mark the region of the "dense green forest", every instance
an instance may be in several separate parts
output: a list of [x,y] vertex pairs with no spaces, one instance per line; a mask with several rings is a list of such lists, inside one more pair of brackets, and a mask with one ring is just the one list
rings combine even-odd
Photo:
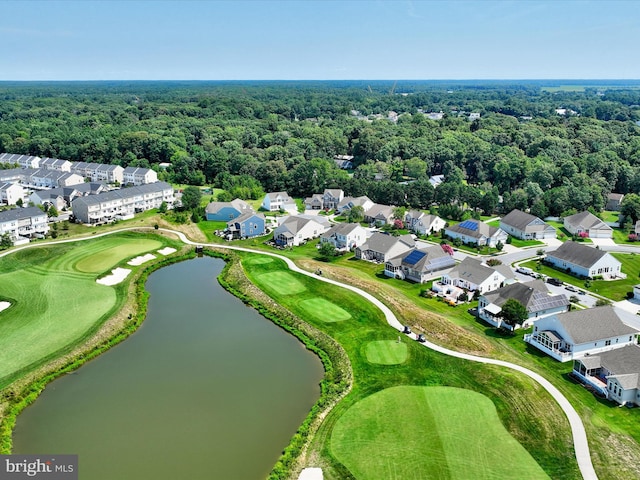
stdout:
[[[367,195],[375,202],[425,208],[432,204],[464,204],[488,213],[529,208],[536,216],[557,215],[570,209],[603,208],[608,192],[640,192],[640,82],[590,82],[576,89],[561,85],[547,89],[539,82],[360,82],[130,82],[0,83],[0,152],[27,154],[72,160],[149,167],[159,170],[166,181],[224,188],[229,196],[258,199],[265,191],[287,190],[293,196],[307,196],[330,187],[343,188],[348,195]],[[332,159],[339,154],[354,155],[353,172],[338,169]],[[428,176],[444,173],[446,181],[434,190]],[[422,113],[443,112],[443,119],[432,120]],[[158,163],[172,163],[166,171],[160,171]],[[389,111],[398,113],[397,121],[387,119]],[[479,113],[481,118],[469,121],[469,112]],[[566,109],[563,116],[555,109]]]

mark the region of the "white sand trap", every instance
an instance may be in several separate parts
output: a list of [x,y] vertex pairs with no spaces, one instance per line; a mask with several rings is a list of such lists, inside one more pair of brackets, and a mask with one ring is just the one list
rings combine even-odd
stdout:
[[118,284],[125,280],[128,275],[131,271],[130,269],[117,268],[112,270],[112,274],[96,280],[100,284],[104,285],[111,286]]
[[6,309],[10,307],[11,305],[11,303],[9,302],[3,301],[1,302],[0,303],[0,312],[1,312]]
[[145,255],[136,257],[127,262],[128,265],[137,266],[154,259],[157,258],[152,254],[147,254]]
[[158,253],[162,254],[160,255],[165,255],[165,256],[170,254],[176,252],[176,248],[166,247],[158,251]]
[[311,467],[303,469],[298,478],[298,480],[323,480],[323,472],[321,468],[315,467]]

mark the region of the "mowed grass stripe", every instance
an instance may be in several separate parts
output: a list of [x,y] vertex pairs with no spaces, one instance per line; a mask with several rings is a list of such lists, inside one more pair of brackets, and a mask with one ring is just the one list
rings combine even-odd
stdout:
[[306,289],[305,285],[295,278],[295,276],[286,271],[272,271],[274,272],[265,273],[258,275],[259,282],[265,289],[270,290],[280,295],[295,295],[304,292]]
[[393,387],[376,393],[361,400],[347,410],[336,423],[331,436],[331,451],[354,475],[359,480],[376,480],[383,479],[394,480],[417,479],[452,479],[446,462],[447,458],[436,427],[438,420],[433,414],[420,393],[421,387]]
[[301,308],[305,311],[307,315],[323,322],[338,322],[347,320],[351,318],[351,314],[335,304],[321,297],[316,297],[301,301],[299,304]]
[[76,260],[75,265],[75,269],[81,272],[92,273],[100,273],[112,267],[123,260],[127,258],[162,248],[163,244],[158,241],[147,239],[127,239],[117,245],[97,251],[93,251]]
[[367,343],[365,349],[366,356],[368,361],[375,364],[390,365],[400,364],[406,361],[408,354],[408,349],[405,343],[394,340],[382,340],[378,341],[372,341]]
[[[548,479],[548,476],[516,439],[511,436],[500,421],[494,404],[489,398],[476,392],[452,387],[431,387],[423,389],[424,398],[435,417],[443,420],[435,424],[446,455],[446,459],[452,478],[503,479],[507,478],[530,479]],[[499,445],[499,453],[495,450]]]

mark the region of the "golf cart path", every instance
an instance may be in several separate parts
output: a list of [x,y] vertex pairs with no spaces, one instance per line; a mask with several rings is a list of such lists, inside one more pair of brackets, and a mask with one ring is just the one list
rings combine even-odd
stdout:
[[[537,373],[524,367],[504,361],[467,354],[448,349],[426,340],[422,345],[439,353],[466,360],[495,365],[511,369],[522,373],[533,379],[549,392],[563,410],[570,424],[577,463],[584,480],[598,480],[592,463],[585,429],[577,412],[563,394],[549,381]],[[242,247],[220,244],[212,244],[190,241],[183,232],[161,228],[157,230],[175,235],[185,244],[197,246],[199,245],[271,256],[285,262],[290,270],[351,291],[370,301],[382,311],[388,324],[400,332],[404,331],[403,326],[392,311],[385,304],[369,293],[356,287],[314,274],[300,268],[290,259],[275,253],[260,251]],[[72,239],[48,242],[47,245],[73,242],[77,241],[88,240],[126,231],[139,230],[156,230],[151,227],[135,227],[116,230],[80,239]],[[0,257],[13,252],[34,246],[34,244],[3,252]],[[408,336],[415,340],[415,333]]]

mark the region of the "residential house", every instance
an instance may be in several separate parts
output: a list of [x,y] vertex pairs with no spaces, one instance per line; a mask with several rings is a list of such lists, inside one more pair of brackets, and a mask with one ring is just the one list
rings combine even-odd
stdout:
[[47,207],[53,205],[59,212],[68,206],[61,192],[62,189],[56,188],[57,189],[38,190],[33,192],[29,197],[29,202],[35,205],[42,205]]
[[58,159],[46,157],[41,159],[39,163],[39,168],[44,169],[70,173],[71,171],[72,162],[65,160]]
[[83,182],[83,177],[75,173],[63,172],[53,170],[37,169],[26,179],[25,183],[35,188],[45,188],[49,189],[53,188],[69,186]]
[[353,162],[354,156],[350,155],[335,155],[334,157],[334,161],[336,165],[338,168],[347,170],[353,168]]
[[593,388],[605,397],[622,405],[640,405],[640,348],[636,345],[628,345],[621,348],[579,358],[574,360],[572,375]]
[[584,211],[564,218],[564,226],[568,232],[574,235],[586,234],[590,238],[612,238],[613,234],[613,229],[597,217],[588,211]]
[[0,182],[17,183],[28,183],[28,177],[37,170],[31,169],[14,168],[12,169],[0,170]]
[[145,184],[154,183],[158,181],[158,177],[157,172],[149,168],[133,167],[130,166],[123,169],[122,174],[122,183],[126,185],[141,185]]
[[360,225],[356,223],[340,223],[333,226],[320,237],[320,242],[323,243],[327,242],[333,244],[336,249],[341,250],[350,250],[365,243],[367,236],[367,231]]
[[474,219],[470,219],[456,225],[450,226],[445,228],[445,235],[453,239],[459,238],[464,244],[482,246],[487,246],[495,248],[498,242],[505,244],[508,237],[507,233],[503,229],[492,227],[485,223]]
[[87,178],[95,182],[96,174],[96,170],[100,164],[92,162],[72,162],[71,168],[70,172],[80,175],[84,178]]
[[321,194],[315,194],[305,199],[305,209],[314,210],[322,210],[324,207],[324,196]]
[[429,178],[429,181],[434,188],[444,182],[445,176],[443,175],[434,175]]
[[75,198],[90,195],[96,195],[108,191],[107,187],[102,183],[88,182],[64,187],[35,191],[29,196],[29,201],[37,205],[54,205],[59,211],[70,206]]
[[16,205],[19,199],[24,201],[25,193],[23,186],[18,183],[0,182],[0,204],[11,205]]
[[510,235],[519,239],[525,240],[538,239],[556,239],[556,229],[539,218],[535,216],[517,209],[515,209],[500,220],[500,228]]
[[97,182],[116,183],[121,184],[123,183],[123,175],[124,169],[119,165],[115,165],[99,164],[96,168],[94,173],[94,177],[90,177],[92,181]]
[[522,323],[522,328],[527,328],[539,319],[554,314],[562,313],[568,311],[570,303],[564,294],[552,295],[543,281],[539,279],[524,283],[517,282],[480,295],[478,306],[478,317],[491,325],[499,328],[501,327],[513,330],[511,326],[503,323],[501,317],[502,306],[508,299],[514,299],[527,308],[528,318]]
[[620,211],[621,205],[624,198],[624,194],[616,193],[609,193],[607,197],[607,201],[605,209],[611,211]]
[[48,220],[47,215],[37,207],[29,207],[27,208],[17,208],[0,212],[0,235],[9,234],[14,244],[21,243],[23,239],[46,235],[49,231]]
[[323,196],[323,208],[331,210],[337,208],[339,204],[344,198],[344,194],[343,190],[339,189],[325,189]]
[[640,235],[640,220],[638,220],[635,224],[634,229],[634,233],[636,233],[636,235]]
[[495,267],[489,267],[483,264],[480,260],[470,257],[465,257],[464,260],[457,265],[448,272],[443,275],[438,285],[435,281],[432,289],[436,291],[440,291],[448,286],[456,287],[459,289],[470,291],[477,291],[480,293],[496,290],[514,279],[514,275],[510,268],[504,265],[500,265]]
[[227,223],[227,231],[232,239],[238,239],[249,238],[264,235],[265,233],[265,216],[261,213],[247,212]]
[[284,219],[274,230],[274,240],[277,245],[284,246],[297,246],[311,239],[319,237],[329,229],[329,224],[325,217],[311,216],[293,215],[282,218]]
[[279,210],[297,212],[297,206],[294,200],[285,192],[272,192],[266,194],[261,205],[261,208],[268,211],[281,211]]
[[385,262],[391,258],[407,252],[415,248],[415,242],[410,235],[394,236],[379,232],[375,232],[371,237],[367,239],[365,243],[360,246],[356,246],[355,255],[356,259],[379,262]]
[[525,341],[558,361],[564,362],[635,344],[639,332],[623,323],[620,316],[612,306],[603,306],[553,315],[537,320],[534,324],[534,332],[523,337]]
[[422,235],[428,235],[438,232],[445,227],[446,223],[443,219],[435,215],[427,214],[424,212],[417,210],[410,210],[406,212],[405,219],[405,227],[409,230]]
[[336,213],[341,214],[345,214],[349,211],[356,206],[361,206],[365,212],[375,205],[367,196],[362,196],[358,197],[344,197],[342,201],[338,205],[336,209]]
[[378,204],[374,204],[374,205],[365,211],[364,217],[364,221],[372,224],[381,225],[392,224],[394,220],[394,211],[395,207],[391,206]]
[[413,281],[419,283],[424,283],[432,278],[435,272],[439,272],[455,266],[455,260],[438,245],[435,245],[420,249],[415,249],[392,258],[385,262],[385,275],[392,277]]
[[557,249],[546,254],[545,262],[559,269],[576,276],[581,277],[592,277],[601,276],[606,279],[621,277],[626,277],[621,271],[621,263],[606,251],[587,246],[577,242],[567,241]]
[[245,213],[254,211],[250,205],[241,199],[237,198],[230,202],[210,202],[205,209],[206,221],[223,221],[227,222],[236,218]]
[[116,220],[132,218],[136,214],[151,209],[160,207],[164,202],[170,210],[173,206],[174,200],[173,186],[165,182],[159,182],[151,184],[109,191],[94,195],[89,195],[76,198],[72,201],[72,210],[77,221],[90,225],[108,223]]
[[0,156],[0,163],[15,164],[22,168],[31,168],[36,169],[40,168],[40,157],[34,156],[16,154],[2,153]]

